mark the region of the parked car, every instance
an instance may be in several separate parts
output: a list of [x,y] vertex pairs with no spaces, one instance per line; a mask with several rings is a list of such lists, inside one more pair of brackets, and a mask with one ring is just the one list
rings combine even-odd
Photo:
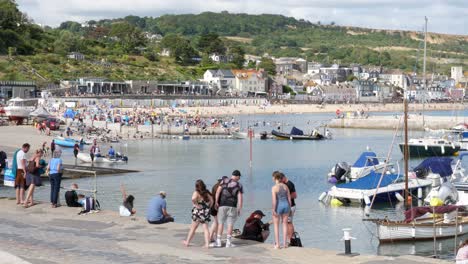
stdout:
[[60,126],[60,124],[61,120],[56,118],[48,118],[42,122],[45,122],[46,127],[47,127],[51,130],[59,130]]

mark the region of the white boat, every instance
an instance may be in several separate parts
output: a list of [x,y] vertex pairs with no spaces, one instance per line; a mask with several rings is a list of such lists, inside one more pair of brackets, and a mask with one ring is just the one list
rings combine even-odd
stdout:
[[5,113],[8,118],[13,121],[21,121],[24,119],[29,117],[30,113],[34,111],[38,102],[38,99],[23,99],[18,97],[10,100],[8,102],[6,107],[4,107]]
[[246,132],[235,131],[231,132],[232,137],[235,139],[247,139],[248,137],[248,133]]
[[348,163],[344,162],[337,163],[331,170],[329,174],[328,173],[330,183],[348,182],[356,180],[367,175],[373,171],[377,172],[381,172],[385,168],[391,169],[392,165],[379,160],[375,152],[367,151],[362,153],[353,165],[349,167]]
[[[428,212],[431,212],[433,208],[440,214],[443,214],[443,217],[438,217],[434,219],[433,217],[428,217],[417,219],[410,221],[401,221],[379,220],[375,221],[377,228],[377,233],[380,243],[384,243],[404,241],[430,240],[435,238],[448,238],[453,237],[456,235],[463,235],[468,233],[468,216],[462,216],[461,212],[457,217],[456,212],[457,208],[460,210],[464,209],[456,206],[439,206],[439,207],[426,207]],[[423,207],[416,207],[412,210],[422,210]]]
[[78,159],[82,162],[85,163],[123,163],[128,162],[128,158],[126,156],[118,155],[117,154],[115,158],[104,157],[106,156],[95,157],[93,162],[90,155],[91,154],[83,153],[78,153],[77,158]]
[[37,120],[35,121],[41,122],[52,116],[44,107],[38,107],[38,108],[29,114],[29,116],[30,116]]

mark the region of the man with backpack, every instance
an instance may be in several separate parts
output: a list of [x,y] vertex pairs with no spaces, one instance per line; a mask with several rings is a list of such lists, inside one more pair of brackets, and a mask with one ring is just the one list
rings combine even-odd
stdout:
[[232,237],[232,233],[234,224],[240,214],[242,208],[243,202],[243,187],[239,182],[241,174],[238,170],[234,170],[230,179],[226,178],[222,180],[216,192],[215,199],[216,203],[215,205],[218,210],[218,221],[219,223],[217,233],[217,237],[215,243],[211,245],[214,247],[222,247],[221,238],[223,231],[225,222],[227,225],[227,236],[226,247],[232,247],[236,246],[231,242]]

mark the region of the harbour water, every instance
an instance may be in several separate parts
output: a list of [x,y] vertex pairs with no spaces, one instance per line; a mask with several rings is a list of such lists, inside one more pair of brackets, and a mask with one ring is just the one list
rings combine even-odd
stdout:
[[[380,156],[385,157],[391,146],[393,131],[369,130],[355,129],[357,130],[332,129],[334,140],[314,141],[286,141],[253,139],[253,167],[249,169],[249,140],[158,140],[131,141],[113,145],[117,149],[128,153],[129,163],[122,167],[140,170],[140,173],[98,177],[98,198],[102,207],[106,209],[117,210],[122,198],[118,188],[121,183],[125,184],[129,193],[136,197],[136,208],[139,215],[144,215],[148,200],[162,190],[167,191],[168,210],[175,218],[176,222],[190,223],[191,199],[195,180],[203,179],[209,188],[219,178],[224,175],[229,176],[233,169],[239,169],[242,173],[241,182],[244,186],[245,195],[244,206],[241,217],[235,227],[241,229],[245,219],[253,210],[260,209],[266,213],[266,220],[271,220],[271,173],[275,170],[281,170],[295,183],[298,195],[295,225],[305,246],[339,251],[343,251],[342,228],[352,228],[353,244],[353,251],[368,254],[396,255],[413,254],[427,256],[433,254],[433,242],[380,245],[376,237],[376,228],[374,224],[361,220],[366,217],[361,207],[348,207],[332,208],[318,202],[319,195],[331,187],[325,177],[333,165],[340,161],[354,162],[362,151],[368,146]],[[294,125],[308,132],[314,126],[332,118],[334,114],[296,114],[286,115],[242,116],[238,118],[242,125],[253,124],[252,120],[259,120],[259,126],[254,128],[256,132],[269,131],[277,126],[273,122],[279,121],[283,123],[282,128],[287,131]],[[371,211],[370,218],[381,218],[387,216],[392,219],[403,219],[403,210],[398,206],[379,206]],[[452,257],[455,244],[453,239],[438,242],[436,246],[439,254],[446,258]],[[75,181],[81,188],[89,189],[94,185],[91,177],[77,180],[67,180],[61,184],[66,187]],[[402,155],[396,144],[391,155],[393,161],[398,161],[402,170]],[[38,189],[36,199],[47,200],[49,188],[43,187]],[[64,158],[68,164],[73,162],[71,150],[65,150]],[[12,189],[1,188],[1,192],[14,197]],[[421,160],[411,160],[411,166],[417,165]],[[395,143],[402,140],[400,131]]]

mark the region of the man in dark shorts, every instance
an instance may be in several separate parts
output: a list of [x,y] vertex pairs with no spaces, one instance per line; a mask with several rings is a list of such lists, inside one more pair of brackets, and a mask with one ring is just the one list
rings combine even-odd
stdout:
[[288,217],[288,221],[287,240],[285,241],[290,241],[293,234],[295,230],[294,231],[293,219],[296,209],[296,205],[295,200],[297,197],[297,195],[294,183],[292,182],[283,174],[282,181],[288,188],[290,193],[291,199],[291,208],[290,213]]
[[26,182],[27,165],[27,161],[28,159],[26,154],[29,150],[31,146],[27,143],[26,143],[22,145],[22,148],[15,153],[14,159],[16,159],[16,173],[15,182],[16,196],[16,200],[17,204],[22,204],[25,202],[24,199],[24,194]]
[[52,157],[54,152],[56,149],[56,145],[54,140],[52,140],[51,143],[50,147],[51,153],[51,157]]
[[168,213],[167,214],[166,205],[166,193],[163,191],[161,191],[158,196],[153,197],[150,201],[148,207],[147,211],[147,215],[146,215],[148,223],[153,224],[162,224],[170,222],[174,222],[174,218]]

